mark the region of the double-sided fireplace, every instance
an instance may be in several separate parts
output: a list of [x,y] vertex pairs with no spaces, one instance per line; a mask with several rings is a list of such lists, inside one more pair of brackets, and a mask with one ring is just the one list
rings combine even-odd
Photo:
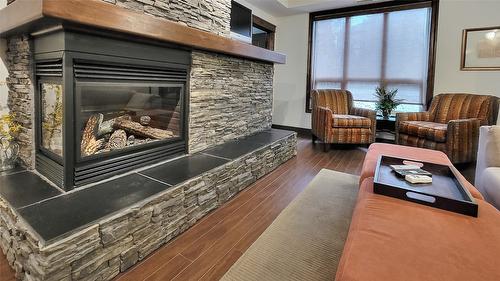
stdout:
[[67,190],[116,175],[133,169],[186,153],[187,135],[187,109],[188,95],[187,86],[191,52],[140,42],[135,42],[99,35],[61,29],[35,35],[34,41],[35,59],[35,73],[37,81],[36,110],[36,169],[51,181]]

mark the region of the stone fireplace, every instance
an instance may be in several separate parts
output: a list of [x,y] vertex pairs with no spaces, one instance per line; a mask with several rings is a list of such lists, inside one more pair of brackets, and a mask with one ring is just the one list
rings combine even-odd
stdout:
[[[149,149],[164,147],[162,160],[179,153],[194,153],[216,145],[270,128],[272,120],[273,63],[283,59],[270,59],[274,54],[265,50],[255,50],[236,44],[245,50],[236,56],[184,45],[182,40],[177,43],[163,42],[145,37],[107,30],[107,23],[100,28],[71,23],[72,19],[52,22],[48,16],[39,24],[13,32],[9,30],[7,58],[9,96],[7,105],[22,128],[16,140],[20,145],[20,157],[24,165],[38,171],[54,183],[67,189],[96,180],[159,160],[147,159],[138,164],[121,169],[123,162],[112,164],[110,159],[119,160],[123,155],[141,157]],[[192,4],[182,1],[97,1],[68,0],[63,3],[72,7],[60,9],[62,2],[55,0],[43,0],[43,9],[54,8],[53,13],[73,9],[76,5],[88,7],[100,6],[94,13],[102,11],[107,15],[92,19],[92,25],[97,25],[97,20],[110,16],[105,11],[132,10],[135,14],[134,21],[147,20],[146,18],[165,18],[205,32],[201,40],[207,40],[216,35],[215,42],[229,35],[230,0],[202,1]],[[84,141],[84,147],[92,150],[82,152],[82,135],[92,114],[101,127],[117,120],[130,117],[131,124],[151,127],[164,136],[153,138],[121,129],[113,122],[113,132],[92,137]],[[137,77],[120,85],[121,89],[128,88],[126,92],[104,101],[102,113],[96,107],[96,96],[103,96],[110,91],[109,84],[119,87],[120,77],[102,77],[116,74],[128,77],[131,72],[158,75],[170,74],[172,69],[179,71],[174,79],[163,85],[157,83],[144,95],[144,82],[148,81],[147,77]],[[103,74],[101,78],[83,77],[83,73],[96,70]],[[29,1],[18,0],[8,6],[33,7]],[[147,99],[150,94],[147,108],[139,109],[131,107]],[[157,116],[159,107],[174,107],[165,110],[173,112]],[[106,167],[94,166],[100,160],[111,165]],[[111,147],[118,139],[118,147],[122,147],[126,136],[125,148]],[[158,95],[159,91],[168,91],[169,97]],[[86,172],[95,170],[104,171],[98,175]],[[53,118],[62,112],[66,119]],[[79,106],[78,102],[83,102],[80,112],[73,105]],[[39,97],[48,94],[46,102]],[[157,127],[160,118],[165,123]],[[84,55],[73,59],[72,54]],[[92,45],[94,39],[101,43]],[[58,101],[64,106],[55,106]],[[48,132],[42,133],[47,128],[51,128]],[[114,132],[113,142],[109,141]],[[51,14],[44,10],[43,14]]]
[[[156,249],[188,229],[199,220],[296,154],[296,133],[271,129],[273,63],[286,63],[284,55],[229,39],[230,0],[193,1],[95,0],[17,0],[0,11],[0,36],[7,38],[8,107],[21,129],[15,140],[20,146],[20,159],[28,169],[0,177],[0,247],[19,280],[109,280],[146,257]],[[65,192],[51,183],[68,190],[87,185],[72,192]]]
[[188,94],[187,84],[192,52],[183,50],[95,35],[70,30],[61,26],[48,32],[38,32],[34,38],[34,69],[36,80],[35,109],[35,169],[58,186],[69,189],[93,182],[178,155],[187,153],[187,126]]

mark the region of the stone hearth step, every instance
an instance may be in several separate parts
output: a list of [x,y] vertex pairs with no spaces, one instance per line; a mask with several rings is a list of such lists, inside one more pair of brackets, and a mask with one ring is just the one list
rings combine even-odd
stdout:
[[47,183],[32,172],[22,171],[0,174],[0,246],[21,279],[52,280],[90,278],[104,275],[106,280],[125,270],[171,239],[183,232],[212,210],[217,208],[242,190],[292,157],[296,154],[296,133],[287,131],[271,129],[237,140],[231,141],[195,154],[185,156],[93,185],[64,193]]
[[187,155],[162,164],[86,188],[78,189],[72,192],[63,193],[34,174],[28,171],[20,171],[0,178],[0,195],[10,203],[36,232],[47,242],[76,230],[80,229],[97,220],[176,185],[222,165],[230,161],[280,139],[289,136],[293,132],[275,129],[271,129],[240,139],[231,141],[192,155]]

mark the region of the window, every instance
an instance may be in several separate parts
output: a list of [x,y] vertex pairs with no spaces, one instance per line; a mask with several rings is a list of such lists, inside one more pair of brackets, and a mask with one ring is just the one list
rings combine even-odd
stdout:
[[[361,12],[338,15],[330,13],[321,15],[311,14],[310,78],[308,89],[319,89],[336,88],[346,89],[352,92],[356,107],[375,108],[375,87],[382,86],[398,89],[398,98],[403,99],[403,104],[398,107],[397,111],[421,111],[425,106],[427,101],[428,81],[431,34],[432,8],[430,4],[420,2],[418,6],[394,7],[390,9],[379,9],[376,13],[371,10],[369,14]],[[310,104],[308,95],[308,110]]]
[[252,44],[256,46],[271,50],[274,50],[275,33],[276,27],[272,24],[254,15],[252,17],[253,24],[252,27]]
[[43,82],[40,84],[41,110],[40,109],[41,117],[41,147],[62,158],[63,154],[63,101],[62,86],[60,82]]

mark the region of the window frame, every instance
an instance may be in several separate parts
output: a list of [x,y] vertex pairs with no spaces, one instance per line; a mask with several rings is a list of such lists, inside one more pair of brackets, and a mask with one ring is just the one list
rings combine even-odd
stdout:
[[439,0],[423,0],[401,1],[391,1],[365,5],[337,9],[314,12],[309,14],[309,26],[308,43],[307,66],[306,89],[306,105],[305,109],[306,113],[311,113],[312,72],[312,52],[313,36],[314,22],[320,20],[340,18],[389,12],[413,9],[422,8],[431,8],[431,15],[428,64],[427,79],[426,94],[424,107],[428,107],[433,96],[435,65],[437,28],[439,4]]
[[[42,85],[46,83],[49,84],[56,84],[60,85],[63,89],[63,120],[62,131],[63,137],[65,132],[64,123],[65,122],[64,118],[66,104],[64,102],[64,88],[63,81],[62,77],[41,77],[37,79],[37,94],[35,100],[37,108],[37,114],[35,114],[36,122],[35,120],[36,128],[36,138],[35,145],[38,151],[42,152],[45,156],[63,166],[63,161],[64,155],[66,148],[63,141],[62,148],[62,156],[57,154],[49,149],[43,146],[42,137],[43,132],[42,125],[42,117],[43,113],[42,104]],[[64,142],[64,136],[63,139]]]
[[[266,32],[267,34],[267,45],[265,49],[269,50],[274,51],[275,44],[275,40],[276,26],[273,24],[253,14],[252,15],[252,27],[256,27]],[[252,41],[253,39],[253,33],[252,35]]]

